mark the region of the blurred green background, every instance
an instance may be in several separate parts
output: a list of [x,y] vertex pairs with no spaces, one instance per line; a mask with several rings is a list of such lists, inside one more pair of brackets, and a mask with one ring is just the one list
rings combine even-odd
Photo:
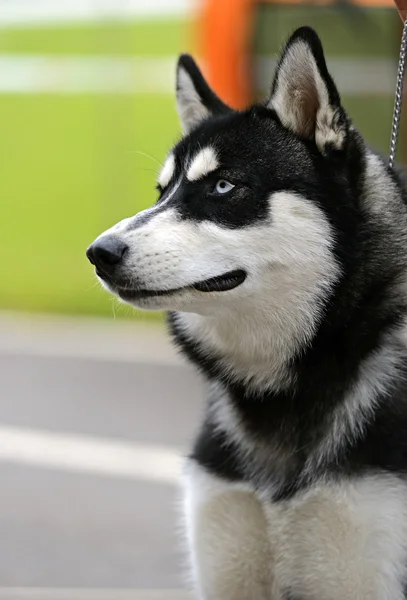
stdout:
[[[169,147],[180,136],[172,89],[176,54],[191,49],[191,21],[180,16],[162,20],[156,16],[120,21],[50,25],[8,26],[0,30],[0,65],[12,71],[11,84],[3,83],[0,95],[0,195],[2,208],[0,226],[0,308],[89,314],[128,315],[134,312],[118,304],[96,284],[83,252],[96,235],[122,218],[133,214],[155,201],[155,176]],[[337,59],[376,59],[386,67],[387,61],[396,62],[400,29],[395,9],[339,12],[324,8],[274,8],[260,4],[256,15],[253,56],[261,59],[266,67],[256,71],[258,89],[267,88],[269,81],[268,66],[289,32],[299,24],[314,24],[322,37],[328,56]],[[376,93],[344,94],[344,101],[356,123],[374,146],[387,153],[393,102],[391,91]]]

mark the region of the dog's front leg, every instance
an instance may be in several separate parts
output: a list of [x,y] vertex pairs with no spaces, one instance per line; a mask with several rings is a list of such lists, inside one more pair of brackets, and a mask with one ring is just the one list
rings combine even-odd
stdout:
[[227,482],[210,474],[192,460],[188,465],[185,484],[185,511],[188,541],[192,565],[192,570],[197,596],[200,600],[270,600],[272,596],[272,554],[267,532],[267,525],[262,506],[253,491],[241,484]]

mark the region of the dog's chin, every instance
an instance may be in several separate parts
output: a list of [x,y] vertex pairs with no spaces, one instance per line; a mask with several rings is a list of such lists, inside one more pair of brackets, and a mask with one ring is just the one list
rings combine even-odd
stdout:
[[146,311],[185,311],[183,312],[195,311],[197,307],[197,299],[191,291],[187,290],[180,290],[179,292],[160,296],[141,297],[133,296],[130,293],[116,292],[116,294],[123,303],[128,304],[138,309]]
[[236,289],[245,281],[247,274],[242,270],[233,270],[221,276],[217,276],[188,285],[169,289],[160,289],[155,286],[151,289],[143,287],[129,285],[125,287],[106,281],[97,274],[104,288],[109,292],[115,295],[123,302],[140,309],[152,311],[173,310],[195,311],[198,306],[214,296],[221,296]]

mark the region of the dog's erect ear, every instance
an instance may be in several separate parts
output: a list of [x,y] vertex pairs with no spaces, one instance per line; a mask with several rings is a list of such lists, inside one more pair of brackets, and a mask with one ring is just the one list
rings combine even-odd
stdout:
[[205,119],[212,115],[226,113],[232,111],[227,105],[222,102],[209,86],[191,55],[184,54],[179,57],[177,68],[176,90],[177,104],[178,111],[184,132],[187,133]]
[[328,71],[321,42],[315,31],[308,27],[301,27],[295,31],[287,43],[280,58],[272,87],[271,96],[267,106],[275,110],[282,124],[301,137],[315,140],[317,146],[322,153],[326,153],[330,149],[340,150],[344,145],[348,128],[346,113],[341,106],[339,93]]

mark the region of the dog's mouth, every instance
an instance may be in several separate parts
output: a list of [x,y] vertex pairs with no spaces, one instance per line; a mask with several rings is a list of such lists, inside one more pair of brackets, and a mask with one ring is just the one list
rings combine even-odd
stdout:
[[156,297],[173,295],[184,291],[195,290],[204,293],[229,291],[241,285],[245,280],[247,275],[245,271],[239,269],[231,271],[219,276],[214,277],[186,286],[164,290],[153,290],[138,288],[127,288],[119,286],[115,286],[117,294],[125,301],[134,301]]

